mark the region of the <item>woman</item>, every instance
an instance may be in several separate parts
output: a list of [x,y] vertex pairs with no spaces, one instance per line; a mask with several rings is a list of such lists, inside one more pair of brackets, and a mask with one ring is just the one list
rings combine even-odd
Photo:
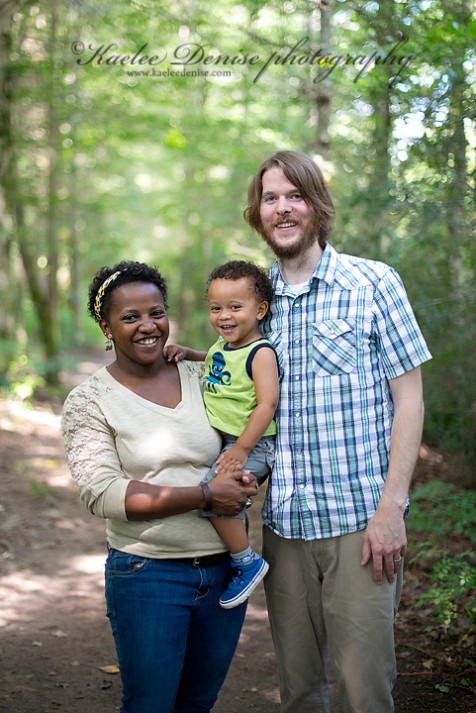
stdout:
[[203,507],[228,516],[238,513],[257,488],[252,475],[235,473],[218,477],[206,487],[200,484],[220,449],[220,436],[209,426],[201,398],[200,381],[202,365],[190,362],[167,362],[162,354],[169,334],[165,281],[155,269],[138,262],[122,262],[114,267],[100,269],[89,288],[89,311],[108,339],[106,349],[115,347],[115,360],[74,389],[65,401],[62,425],[69,466],[83,502],[92,514],[105,518],[109,553],[106,564],[106,601],[121,672],[123,691],[121,713],[198,713],[211,711],[235,650],[247,605],[228,611],[219,606],[219,599],[228,578],[228,553],[209,521],[198,516],[196,510]]

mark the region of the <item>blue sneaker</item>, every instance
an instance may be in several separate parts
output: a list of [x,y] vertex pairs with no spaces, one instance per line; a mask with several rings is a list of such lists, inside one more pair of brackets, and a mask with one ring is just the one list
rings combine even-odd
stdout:
[[235,607],[245,602],[264,577],[269,569],[269,565],[262,557],[258,557],[248,564],[244,565],[235,563],[231,565],[231,571],[230,578],[227,589],[223,593],[219,601],[220,605],[226,609]]

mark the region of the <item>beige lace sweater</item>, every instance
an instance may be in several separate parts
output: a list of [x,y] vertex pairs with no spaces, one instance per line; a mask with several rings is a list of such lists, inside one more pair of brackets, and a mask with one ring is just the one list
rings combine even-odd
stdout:
[[181,402],[173,409],[157,405],[142,398],[120,384],[103,367],[70,393],[65,402],[62,420],[63,435],[69,467],[79,490],[81,499],[91,513],[106,520],[107,540],[112,547],[133,554],[154,558],[174,558],[196,556],[224,551],[224,545],[207,519],[199,517],[196,510],[184,514],[148,521],[128,522],[125,510],[125,494],[129,480],[134,479],[167,486],[192,486],[200,483],[220,450],[221,438],[209,425],[203,405],[200,386],[203,364],[184,361],[178,364],[182,393]]

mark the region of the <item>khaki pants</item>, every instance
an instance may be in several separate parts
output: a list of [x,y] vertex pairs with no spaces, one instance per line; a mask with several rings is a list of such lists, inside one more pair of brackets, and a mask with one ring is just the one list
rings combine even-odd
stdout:
[[338,688],[343,713],[394,713],[392,690],[396,677],[396,667],[394,647],[394,617],[398,606],[402,585],[402,566],[395,582],[391,584],[385,579],[381,585],[374,584],[372,563],[364,567],[360,566],[363,531],[340,537],[311,541],[282,539],[265,527],[262,554],[271,566],[265,581],[268,612],[276,654],[281,695],[281,713],[326,713],[330,711],[326,670],[329,659]]

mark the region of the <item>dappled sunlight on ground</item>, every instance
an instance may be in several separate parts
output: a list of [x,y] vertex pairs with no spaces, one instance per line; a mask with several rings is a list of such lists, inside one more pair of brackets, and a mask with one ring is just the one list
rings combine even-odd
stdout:
[[99,555],[77,556],[72,559],[70,563],[70,568],[75,571],[87,574],[101,574],[101,586],[103,581],[105,558],[104,554]]
[[[65,462],[60,432],[60,401],[36,403],[34,408],[20,401],[4,400],[0,402],[0,465],[2,482],[0,500],[0,711],[7,713],[98,713],[119,711],[120,683],[112,637],[105,611],[103,573],[106,556],[105,523],[90,515],[81,503]],[[422,589],[416,578],[425,579],[425,573],[412,570],[407,573],[407,583],[397,624],[397,638],[400,673],[395,691],[398,713],[476,713],[463,688],[452,686],[452,696],[444,692],[446,670],[451,673],[456,653],[449,648],[446,668],[441,669],[445,643],[427,639],[425,613],[415,607],[415,589]],[[249,709],[259,713],[279,713],[279,701],[275,657],[268,623],[264,591],[261,583],[252,595],[235,657],[213,713],[243,713]],[[423,467],[425,479],[436,478],[446,467],[439,454],[423,446],[420,455],[420,478]],[[264,496],[264,486],[249,511],[251,544],[255,550],[261,551],[261,506]],[[74,376],[78,384],[100,364],[86,359]],[[426,670],[429,660],[435,669]],[[335,705],[332,713],[340,713]]]
[[[56,710],[72,713],[100,713],[119,710],[120,677],[109,671],[117,662],[104,603],[105,523],[89,514],[81,503],[65,462],[60,433],[60,405],[37,404],[35,409],[17,401],[0,403],[0,421],[4,427],[0,434],[0,460],[9,465],[5,474],[5,486],[0,492],[0,675],[0,709],[14,713],[51,713]],[[251,599],[236,657],[213,713],[240,713],[249,708],[264,713],[277,713],[279,709],[273,648],[270,637],[263,591],[261,584]],[[251,515],[251,535],[255,549],[261,546],[260,506],[257,502]],[[81,381],[98,365],[85,361],[77,381]]]
[[60,426],[60,416],[45,409],[35,409],[19,399],[17,400],[4,400],[0,402],[0,428],[5,431],[10,431],[22,435],[29,434],[33,432],[36,426],[47,426],[48,433],[52,430],[59,430]]

